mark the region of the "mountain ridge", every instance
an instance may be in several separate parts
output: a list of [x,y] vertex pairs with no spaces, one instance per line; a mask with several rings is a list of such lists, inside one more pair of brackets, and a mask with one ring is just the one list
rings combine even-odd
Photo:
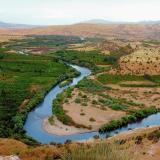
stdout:
[[145,21],[139,21],[135,22],[127,21],[111,21],[103,19],[90,19],[92,20],[83,21],[78,24],[82,24],[80,23],[89,24],[160,24],[160,20],[152,21],[151,20]]
[[146,39],[155,40],[160,40],[160,24],[133,24],[87,24],[79,23],[81,24],[67,25],[59,25],[35,27],[27,28],[0,28],[0,34],[3,35],[60,35],[73,36],[92,37],[99,37],[117,39],[136,40],[142,40]]
[[38,27],[38,25],[34,25],[24,24],[20,24],[16,23],[18,24],[14,23],[9,23],[1,21],[0,22],[0,28],[29,28]]
[[78,23],[67,25],[38,25],[26,24],[16,23],[12,23],[1,21],[0,22],[0,28],[12,28],[10,29],[15,28],[29,28],[40,27],[55,26],[67,26],[79,24],[160,24],[160,20],[154,21],[140,21],[136,22],[122,21],[111,21],[103,19],[89,19],[91,20],[83,21],[82,21]]

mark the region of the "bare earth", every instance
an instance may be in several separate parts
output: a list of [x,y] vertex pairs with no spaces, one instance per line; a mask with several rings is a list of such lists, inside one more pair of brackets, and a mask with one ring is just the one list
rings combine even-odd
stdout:
[[91,130],[84,129],[80,128],[77,128],[73,126],[69,126],[65,125],[56,118],[54,118],[54,125],[51,125],[48,120],[48,118],[45,118],[43,121],[43,127],[45,131],[51,134],[60,135],[58,136],[70,135],[79,133],[90,132]]
[[117,84],[109,84],[108,86],[115,90],[111,90],[107,91],[108,94],[113,97],[118,98],[124,98],[130,101],[132,101],[139,104],[143,104],[147,107],[156,106],[158,109],[160,105],[160,88],[158,87],[121,87]]
[[[114,119],[118,119],[124,115],[126,113],[119,111],[114,111],[108,108],[107,110],[103,110],[95,107],[89,106],[82,106],[73,102],[74,103],[68,104],[64,104],[63,108],[67,111],[67,116],[68,114],[71,118],[72,116],[73,121],[77,123],[82,124],[86,126],[92,126],[92,129],[96,130],[102,125]],[[94,118],[96,120],[94,121],[90,121],[90,118]],[[80,115],[81,111],[82,110],[85,115]]]

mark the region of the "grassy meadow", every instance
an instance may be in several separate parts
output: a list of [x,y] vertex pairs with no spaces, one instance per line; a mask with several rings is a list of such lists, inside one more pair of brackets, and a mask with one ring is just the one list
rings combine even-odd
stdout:
[[27,55],[11,54],[5,53],[5,50],[1,49],[0,54],[0,113],[0,137],[7,137],[24,138],[25,133],[23,129],[23,125],[28,112],[34,107],[42,100],[44,96],[53,86],[59,82],[69,78],[75,77],[78,73],[73,69],[60,62],[56,59],[48,56],[39,56]]

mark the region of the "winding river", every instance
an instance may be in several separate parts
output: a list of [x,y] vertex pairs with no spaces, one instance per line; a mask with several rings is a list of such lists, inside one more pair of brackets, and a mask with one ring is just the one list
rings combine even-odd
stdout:
[[[26,131],[27,135],[31,136],[32,137],[36,140],[44,144],[51,143],[49,142],[63,143],[68,139],[73,141],[80,140],[86,140],[91,138],[96,135],[98,135],[101,137],[106,137],[106,134],[99,135],[99,133],[95,131],[96,132],[91,132],[76,134],[64,136],[61,136],[50,134],[45,131],[44,130],[42,126],[43,120],[45,118],[52,115],[52,101],[56,98],[57,94],[62,92],[67,88],[73,86],[74,86],[81,80],[85,77],[89,76],[92,72],[87,68],[82,67],[75,65],[69,65],[71,66],[81,73],[81,75],[73,79],[73,81],[70,85],[60,88],[59,85],[55,86],[45,97],[42,103],[39,104],[34,110],[29,113],[25,123],[24,128]],[[107,134],[111,135],[113,135],[120,132],[126,131],[129,129],[140,128],[148,126],[159,125],[160,125],[160,113],[157,113],[146,118],[139,122],[134,123],[113,131],[108,133]]]

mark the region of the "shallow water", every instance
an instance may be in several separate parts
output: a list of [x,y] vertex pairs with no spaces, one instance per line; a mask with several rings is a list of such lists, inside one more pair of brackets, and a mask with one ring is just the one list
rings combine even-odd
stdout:
[[[80,72],[81,72],[81,75],[73,79],[73,82],[69,85],[65,87],[60,88],[59,85],[55,86],[45,97],[42,103],[39,104],[34,110],[29,113],[25,123],[24,128],[29,136],[33,137],[33,138],[42,143],[45,144],[52,142],[63,143],[68,139],[73,141],[78,140],[87,140],[91,138],[96,135],[98,135],[103,138],[104,137],[106,137],[106,134],[99,135],[99,133],[95,131],[96,132],[92,132],[77,134],[69,135],[65,136],[61,136],[50,134],[44,131],[42,124],[44,118],[52,115],[52,102],[56,97],[57,94],[62,92],[67,88],[75,85],[81,80],[85,77],[89,76],[91,73],[92,72],[88,69],[83,67],[81,67],[74,65],[70,65],[74,68]],[[119,129],[117,129],[111,132],[106,133],[110,135],[113,135],[117,133],[126,131],[129,129],[141,128],[143,127],[156,125],[160,125],[160,113],[157,113],[146,118],[141,121],[131,124],[128,125]]]

